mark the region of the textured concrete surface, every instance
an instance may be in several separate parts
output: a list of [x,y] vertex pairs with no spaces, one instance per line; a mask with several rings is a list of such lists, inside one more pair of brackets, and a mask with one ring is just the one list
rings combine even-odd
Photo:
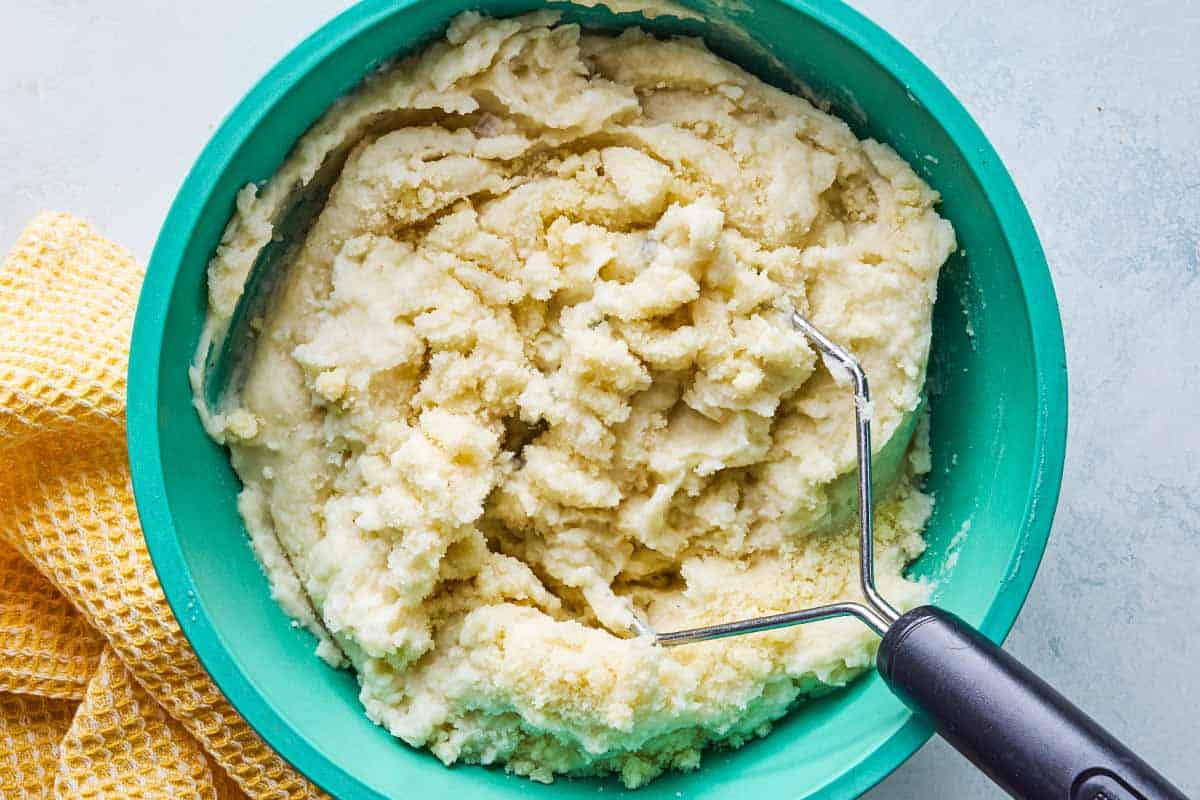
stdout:
[[[1146,755],[1189,794],[1199,795],[1200,636],[1194,626],[1200,611],[1194,572],[1200,565],[1200,493],[1195,471],[1200,443],[1200,313],[1200,62],[1200,3],[1047,0],[1008,8],[981,0],[859,0],[856,5],[915,51],[966,104],[1007,163],[1040,231],[1053,270],[1065,326],[1071,383],[1069,452],[1058,518],[1041,573],[1009,643],[1011,650]],[[77,212],[145,259],[175,189],[217,122],[257,77],[306,33],[348,3],[337,0],[224,0],[171,4],[141,0],[32,0],[6,8],[0,73],[0,249],[11,244],[26,217],[46,206]],[[935,740],[868,796],[884,798],[992,798],[1000,793],[943,744]],[[232,14],[243,14],[246,23],[231,29]]]

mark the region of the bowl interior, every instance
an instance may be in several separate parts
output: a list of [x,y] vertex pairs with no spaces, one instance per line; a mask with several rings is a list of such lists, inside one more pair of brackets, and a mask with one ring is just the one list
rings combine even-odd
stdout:
[[[330,669],[313,656],[314,639],[294,627],[271,599],[234,504],[239,485],[223,451],[205,437],[192,407],[186,373],[205,313],[204,271],[242,185],[270,177],[298,136],[336,99],[382,61],[438,36],[451,16],[467,7],[502,16],[548,5],[593,28],[641,24],[659,32],[704,36],[713,50],[778,85],[822,97],[860,134],[891,143],[943,196],[941,212],[955,224],[961,249],[946,265],[939,289],[929,386],[934,464],[928,484],[938,498],[925,553],[912,572],[938,581],[935,599],[999,640],[1007,633],[1032,580],[1048,534],[1061,471],[1065,433],[1065,365],[1056,303],[1036,237],[1015,190],[983,136],[940,83],[897,43],[848,8],[832,3],[764,2],[753,4],[690,2],[708,21],[612,14],[605,10],[507,0],[416,2],[367,0],[313,35],[259,84],[222,126],[193,169],[168,217],[150,264],[138,312],[130,364],[129,441],[135,487],[145,535],[167,595],[203,662],[233,703],[277,750],[324,788],[341,797],[443,796],[466,790],[474,797],[595,797],[597,790],[623,795],[616,781],[562,780],[549,788],[478,766],[446,770],[430,755],[407,747],[365,719],[353,675]],[[851,797],[866,789],[912,753],[928,734],[873,673],[842,691],[806,705],[779,723],[773,734],[738,751],[709,753],[698,773],[665,776],[637,793],[639,798],[721,797],[732,791],[756,797]]]

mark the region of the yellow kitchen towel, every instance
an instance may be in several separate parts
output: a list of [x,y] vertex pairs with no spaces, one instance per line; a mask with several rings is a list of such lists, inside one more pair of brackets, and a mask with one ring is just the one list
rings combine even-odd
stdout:
[[45,213],[30,223],[0,267],[0,798],[205,798],[295,798],[324,796],[259,739],[214,685],[185,640],[159,585],[142,536],[132,494],[124,434],[127,355],[141,270],[129,253],[68,214]]

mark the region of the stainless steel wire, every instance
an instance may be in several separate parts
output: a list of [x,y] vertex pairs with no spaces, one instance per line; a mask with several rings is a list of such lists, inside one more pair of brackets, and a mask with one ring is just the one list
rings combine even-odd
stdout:
[[[879,594],[875,585],[872,482],[871,471],[871,400],[868,380],[859,363],[850,353],[827,337],[797,312],[792,312],[790,321],[826,359],[826,367],[832,370],[843,369],[852,382],[856,425],[859,540],[859,577],[865,603],[841,602],[805,609],[664,633],[656,632],[642,620],[635,618],[633,629],[637,635],[652,635],[656,643],[667,647],[770,630],[831,618],[849,616],[857,617],[881,637],[900,616],[899,612]],[[830,366],[830,358],[837,366]],[[835,374],[835,381],[843,377]]]

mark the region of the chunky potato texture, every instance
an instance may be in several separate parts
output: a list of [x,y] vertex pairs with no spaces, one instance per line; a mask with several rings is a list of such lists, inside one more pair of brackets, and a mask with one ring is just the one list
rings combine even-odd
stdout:
[[902,578],[903,566],[918,554],[931,501],[916,488],[925,442],[904,455],[924,380],[937,272],[955,243],[951,227],[933,210],[937,197],[890,148],[856,138],[845,124],[802,99],[769,87],[691,40],[657,40],[635,29],[616,37],[587,35],[544,14],[495,21],[467,13],[454,21],[443,41],[382,71],[326,113],[267,186],[247,188],[210,270],[211,312],[205,342],[223,335],[249,269],[290,196],[314,181],[321,165],[344,159],[328,199],[294,259],[277,299],[263,319],[244,387],[222,409],[201,408],[212,435],[227,443],[244,486],[240,507],[280,602],[324,637],[321,654],[357,669],[368,716],[414,746],[426,746],[446,762],[499,763],[533,778],[614,772],[634,787],[668,768],[693,769],[708,744],[735,746],[766,731],[799,697],[842,683],[871,664],[874,643],[868,631],[847,620],[664,651],[627,632],[635,611],[660,631],[857,597],[855,526],[843,490],[855,464],[851,397],[787,321],[793,307],[860,358],[873,384],[876,437],[883,483],[890,487],[878,510],[878,574],[884,593],[905,608],[923,599],[927,588]]

